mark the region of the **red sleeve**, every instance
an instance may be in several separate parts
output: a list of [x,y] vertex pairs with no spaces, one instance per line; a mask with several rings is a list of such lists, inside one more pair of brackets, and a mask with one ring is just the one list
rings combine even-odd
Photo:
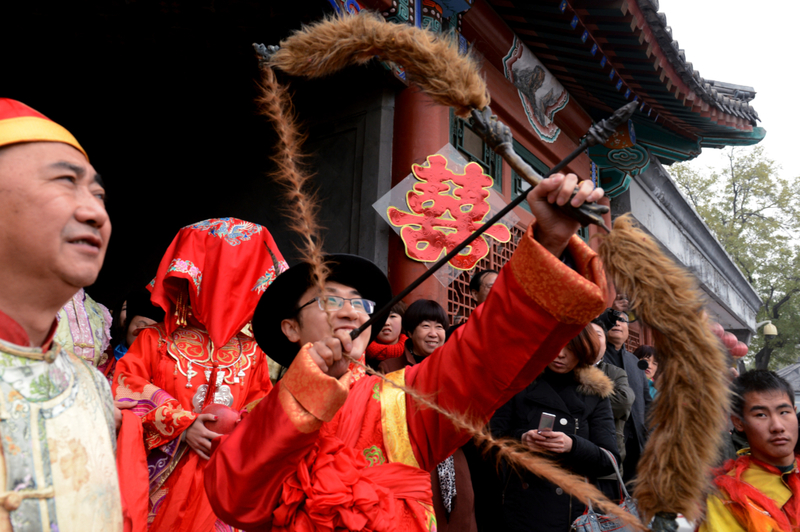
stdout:
[[251,380],[248,387],[245,399],[243,402],[245,408],[255,401],[259,401],[264,397],[272,390],[273,386],[269,376],[269,372],[267,358],[266,354],[258,347],[256,347],[256,353],[255,357],[258,364],[250,376]]
[[212,456],[205,469],[204,480],[207,496],[216,515],[224,522],[238,528],[248,529],[269,524],[281,494],[283,481],[295,471],[297,466],[318,438],[318,429],[304,434],[296,427],[282,407],[280,399],[283,384],[279,382],[272,393],[268,394],[241,422],[234,431],[213,441]]
[[142,442],[143,435],[141,422],[137,416],[128,410],[122,410],[122,424],[118,435],[117,446],[117,463],[120,489],[123,507],[124,527],[124,532],[146,532],[149,500],[148,494],[149,490],[148,468],[145,451]]
[[206,492],[215,514],[225,522],[238,528],[251,529],[268,525],[281,495],[284,481],[292,474],[317,440],[322,421],[329,421],[348,397],[349,373],[340,381],[324,375],[307,354],[310,344],[302,349],[282,380],[274,388],[240,423],[233,432],[213,440],[212,455],[205,469],[204,478]]
[[116,367],[112,389],[116,401],[133,402],[132,411],[140,417],[143,427],[144,439],[148,450],[161,446],[177,438],[192,425],[197,415],[183,408],[181,402],[153,383],[159,358],[159,343],[161,336],[156,327],[143,329],[126,354],[119,361]]
[[[501,272],[484,304],[477,308],[464,326],[456,330],[447,343],[421,363],[406,369],[406,383],[423,394],[435,397],[445,410],[464,413],[481,425],[485,424],[494,411],[527,386],[558,354],[565,345],[605,308],[606,294],[605,276],[596,253],[574,236],[568,247],[578,266],[577,271],[571,269],[535,242],[531,226],[511,259]],[[468,440],[469,436],[454,429],[452,423],[432,410],[413,406],[413,399],[407,396],[407,415],[410,437],[415,456],[423,469],[430,470]]]

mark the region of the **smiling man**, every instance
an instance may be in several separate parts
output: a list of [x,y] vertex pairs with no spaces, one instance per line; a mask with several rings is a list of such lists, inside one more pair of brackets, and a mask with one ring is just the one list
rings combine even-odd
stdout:
[[114,409],[108,384],[99,372],[52,340],[57,327],[56,314],[79,289],[94,282],[101,268],[112,228],[105,208],[103,183],[79,143],[67,130],[18,101],[0,98],[0,297],[0,432],[3,436],[0,463],[0,530],[123,531],[123,513],[113,451],[116,443]]
[[741,456],[728,462],[714,481],[719,492],[708,496],[706,518],[699,528],[700,532],[781,531],[799,530],[800,524],[800,479],[794,450],[798,437],[798,422],[794,406],[794,394],[790,385],[775,373],[767,370],[752,370],[741,375],[733,382],[732,421],[735,428],[746,435],[750,448],[740,451]]
[[[271,357],[290,369],[274,388],[231,433],[216,439],[205,477],[206,492],[215,511],[226,523],[243,529],[308,531],[313,530],[436,530],[430,472],[471,437],[455,429],[450,418],[417,405],[409,395],[376,376],[365,376],[351,368],[343,353],[361,359],[370,337],[374,338],[384,324],[378,323],[353,341],[348,334],[391,298],[389,282],[377,266],[356,256],[332,256],[332,274],[321,292],[309,280],[309,266],[300,263],[278,277],[261,298],[252,322],[256,340]],[[579,204],[600,199],[603,191],[584,181],[576,197],[569,200],[578,178],[559,174],[544,180],[527,197],[538,223],[529,228],[511,259],[499,274],[487,299],[446,343],[422,361],[388,375],[387,379],[435,399],[448,411],[467,412],[476,423],[485,423],[494,411],[529,384],[560,351],[604,307],[607,285],[597,255],[574,235],[579,225],[553,206],[553,202]],[[578,266],[576,272],[560,260],[566,252]]]

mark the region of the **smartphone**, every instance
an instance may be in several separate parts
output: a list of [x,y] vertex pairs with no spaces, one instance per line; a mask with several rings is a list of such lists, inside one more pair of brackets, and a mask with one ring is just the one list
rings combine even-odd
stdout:
[[552,430],[554,426],[556,415],[545,412],[541,414],[538,430],[540,432],[546,430]]

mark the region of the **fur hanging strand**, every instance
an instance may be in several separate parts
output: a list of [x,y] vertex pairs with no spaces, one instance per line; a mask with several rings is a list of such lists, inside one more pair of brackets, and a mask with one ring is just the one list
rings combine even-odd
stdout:
[[653,329],[654,341],[659,360],[658,395],[650,414],[649,425],[654,428],[639,463],[634,497],[638,499],[640,513],[645,523],[658,512],[682,513],[690,522],[699,516],[703,498],[709,488],[709,473],[718,458],[729,400],[726,360],[720,345],[703,316],[703,298],[692,276],[666,256],[653,239],[635,225],[630,214],[616,219],[611,233],[604,237],[599,253],[605,268],[618,290],[629,295],[631,307],[639,318]]
[[280,49],[269,60],[270,65],[294,76],[315,78],[332,74],[351,64],[365,64],[376,56],[403,66],[410,81],[416,84],[438,104],[453,107],[458,116],[467,117],[472,109],[482,109],[489,105],[490,99],[484,79],[480,75],[478,63],[472,58],[460,53],[454,39],[412,26],[385,22],[378,14],[363,11],[357,15],[347,15],[329,18],[305,27],[280,43]]
[[278,135],[276,151],[272,158],[276,165],[276,169],[273,175],[275,179],[284,189],[284,193],[287,204],[293,209],[292,216],[287,217],[290,228],[301,241],[297,246],[303,261],[311,265],[311,285],[317,287],[321,293],[330,270],[324,261],[320,228],[317,219],[319,207],[316,196],[307,190],[310,175],[303,170],[299,163],[304,158],[301,147],[304,139],[299,133],[291,99],[286,88],[277,82],[274,71],[267,66],[262,66],[261,93],[257,100],[261,114],[271,121]]

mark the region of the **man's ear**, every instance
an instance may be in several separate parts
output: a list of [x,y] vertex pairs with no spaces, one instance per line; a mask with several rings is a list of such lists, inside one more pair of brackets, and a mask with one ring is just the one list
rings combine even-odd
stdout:
[[733,425],[736,430],[740,432],[744,432],[744,425],[742,421],[738,416],[731,414],[730,418]]
[[293,318],[281,320],[281,329],[283,333],[291,343],[296,343],[300,341],[300,328],[297,319]]

